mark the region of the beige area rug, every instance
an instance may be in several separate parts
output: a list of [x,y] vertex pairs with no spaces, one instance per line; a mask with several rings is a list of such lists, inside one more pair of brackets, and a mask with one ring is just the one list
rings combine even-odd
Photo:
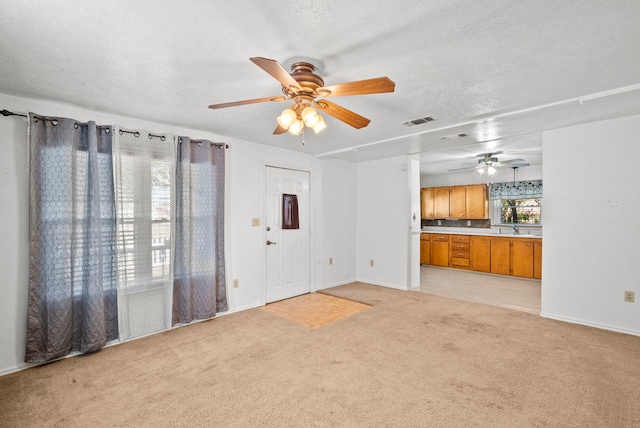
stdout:
[[0,377],[0,427],[471,427],[640,427],[640,338],[546,319],[532,314],[426,294],[355,283],[328,290],[332,295],[372,305],[369,309],[314,330],[259,309],[252,309],[101,350],[96,354],[69,359]]
[[371,307],[362,303],[322,293],[311,293],[265,305],[260,309],[273,314],[307,326],[311,328],[317,328],[340,320],[346,317],[363,311]]

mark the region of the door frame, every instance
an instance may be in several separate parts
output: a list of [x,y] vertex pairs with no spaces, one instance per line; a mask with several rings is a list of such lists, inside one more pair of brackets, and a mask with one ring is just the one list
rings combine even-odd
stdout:
[[312,262],[314,259],[314,236],[313,229],[314,221],[313,184],[313,172],[311,167],[302,167],[294,165],[275,162],[263,162],[262,175],[262,206],[261,223],[260,227],[262,228],[261,239],[263,274],[263,280],[260,301],[261,306],[266,305],[267,270],[266,253],[266,228],[266,183],[267,168],[276,168],[301,172],[305,172],[309,174],[309,293],[315,292],[314,273],[314,265]]

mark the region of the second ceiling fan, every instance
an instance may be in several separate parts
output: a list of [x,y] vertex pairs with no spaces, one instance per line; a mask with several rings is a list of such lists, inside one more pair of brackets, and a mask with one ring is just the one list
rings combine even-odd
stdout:
[[474,169],[478,175],[495,175],[497,172],[496,168],[499,167],[508,166],[513,168],[517,168],[529,166],[524,159],[512,159],[503,161],[499,161],[495,155],[501,154],[503,152],[496,152],[494,153],[485,153],[475,156],[478,158],[477,165],[466,167],[449,170],[450,172],[454,171],[469,170]]
[[291,100],[295,103],[284,111],[277,119],[278,124],[273,133],[277,135],[288,132],[294,135],[299,135],[303,132],[305,125],[311,128],[317,133],[326,127],[324,120],[318,113],[315,108],[357,129],[365,127],[369,124],[370,120],[345,108],[327,100],[328,97],[347,96],[393,92],[396,84],[387,77],[381,77],[326,86],[323,79],[318,75],[314,73],[315,68],[313,64],[302,61],[293,63],[291,67],[292,72],[288,73],[276,60],[259,57],[254,57],[249,59],[281,83],[283,95],[210,105],[209,108],[216,109],[265,102],[279,102]]

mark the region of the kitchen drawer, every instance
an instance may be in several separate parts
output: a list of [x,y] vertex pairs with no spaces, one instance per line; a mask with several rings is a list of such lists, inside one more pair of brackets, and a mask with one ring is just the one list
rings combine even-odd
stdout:
[[433,234],[431,237],[431,241],[442,242],[448,242],[449,240],[449,235],[439,234]]
[[452,250],[456,250],[469,251],[470,249],[470,243],[458,242],[454,242],[456,243],[452,243]]
[[452,235],[451,238],[451,242],[454,243],[458,243],[462,242],[465,243],[469,243],[470,241],[470,236],[466,235]]
[[453,250],[452,249],[451,256],[453,258],[467,259],[471,258],[469,256],[470,252],[469,251]]
[[428,234],[422,233],[420,237],[421,240],[429,241],[430,239],[430,234]]
[[468,267],[470,266],[470,260],[467,258],[452,258],[451,261],[451,266],[455,266]]

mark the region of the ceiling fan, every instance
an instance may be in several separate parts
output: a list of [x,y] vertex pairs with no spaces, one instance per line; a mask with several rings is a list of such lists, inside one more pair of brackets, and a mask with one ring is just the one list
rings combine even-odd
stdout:
[[272,134],[276,135],[288,132],[294,135],[299,135],[303,132],[305,125],[311,128],[317,133],[326,127],[324,120],[313,107],[357,129],[365,127],[369,124],[370,120],[325,99],[331,97],[384,93],[394,91],[395,83],[386,77],[381,77],[326,86],[323,79],[318,75],[314,73],[315,67],[311,63],[302,61],[293,63],[291,67],[292,72],[288,73],[276,60],[259,57],[254,57],[249,59],[281,83],[283,95],[210,105],[209,108],[216,109],[265,102],[280,102],[290,100],[295,103],[284,111],[277,119],[278,125]]
[[450,172],[455,171],[475,169],[475,171],[478,175],[482,175],[486,174],[491,176],[497,173],[496,167],[508,166],[512,168],[519,168],[529,166],[524,159],[512,159],[503,161],[499,161],[495,155],[501,154],[503,152],[496,152],[494,153],[485,153],[475,156],[478,158],[477,165],[449,170]]

